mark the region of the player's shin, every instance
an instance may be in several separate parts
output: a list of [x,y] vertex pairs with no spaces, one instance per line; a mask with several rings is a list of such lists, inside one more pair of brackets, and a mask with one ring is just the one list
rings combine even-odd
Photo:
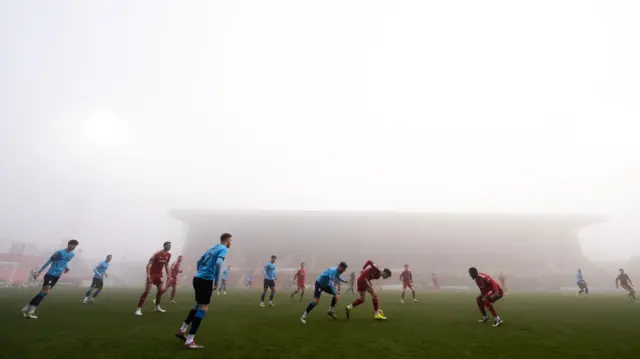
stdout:
[[156,303],[155,301],[156,306],[159,306],[162,298],[165,292],[166,291],[162,288],[159,288],[156,295]]
[[480,311],[484,319],[487,316],[484,303],[483,302],[481,299],[482,298],[477,298],[477,304]]
[[149,292],[147,291],[145,291],[141,296],[138,303],[138,308],[142,308],[145,302]]
[[373,306],[375,312],[378,313],[379,307],[378,297],[377,296],[373,296],[372,298]]
[[330,312],[333,312],[335,308],[337,301],[336,297],[334,296],[332,299],[330,308]]
[[304,312],[304,317],[305,317],[313,310],[317,303],[316,304],[315,300],[311,302],[306,309],[305,314]]
[[89,298],[92,292],[92,289],[94,288],[90,287],[86,293],[85,297],[88,298]]
[[93,298],[95,298],[100,294],[101,290],[102,289],[99,289],[95,291],[93,295]]
[[175,297],[177,288],[175,285],[172,288],[171,297],[171,301],[173,301]]
[[46,292],[42,291],[36,295],[29,303],[31,306],[32,307],[31,310],[34,310],[41,302],[47,294]]
[[362,298],[357,298],[351,305],[352,307],[356,307],[365,302],[364,301]]
[[186,343],[190,343],[198,330],[201,323],[207,312],[205,310],[198,308],[192,322],[190,330],[189,330]]
[[483,302],[484,306],[489,309],[490,312],[495,319],[497,316],[497,314],[492,304],[488,299],[484,299]]

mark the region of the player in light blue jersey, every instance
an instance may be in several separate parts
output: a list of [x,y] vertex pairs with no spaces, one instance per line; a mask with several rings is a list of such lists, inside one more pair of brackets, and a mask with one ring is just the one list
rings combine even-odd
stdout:
[[584,293],[587,298],[589,294],[588,284],[587,283],[584,279],[583,274],[581,269],[578,269],[576,275],[576,282],[579,288],[579,292],[575,295],[580,295]]
[[[103,282],[107,275],[106,273],[110,265],[113,256],[109,254],[104,261],[98,263],[94,269],[93,268],[94,275],[91,286],[89,288],[84,299],[83,300],[83,304],[87,304],[88,302],[93,303],[95,302],[95,298],[99,295],[103,287],[104,282]],[[93,296],[90,295],[94,289],[96,290],[93,294]]]
[[245,288],[252,288],[253,276],[253,274],[251,273],[247,275],[247,281],[245,285]]
[[273,300],[275,295],[276,289],[276,283],[277,277],[276,266],[275,264],[277,257],[273,254],[269,263],[264,266],[264,276],[263,291],[261,295],[261,300],[260,307],[265,307],[264,300],[266,295],[267,289],[270,289],[269,306],[274,308]]
[[220,244],[214,246],[207,250],[203,256],[197,262],[197,271],[193,279],[193,285],[195,293],[196,304],[189,312],[176,336],[185,341],[184,347],[188,349],[200,349],[204,347],[196,343],[194,339],[196,333],[204,317],[208,311],[209,304],[213,293],[217,288],[222,270],[222,265],[226,257],[232,241],[232,234],[225,233],[220,236]]
[[218,294],[223,293],[225,296],[227,293],[226,291],[227,287],[227,282],[229,277],[230,269],[231,271],[231,266],[228,266],[222,273],[221,283],[220,287],[218,291]]
[[306,324],[307,316],[319,302],[322,291],[333,296],[329,310],[328,315],[334,319],[338,319],[335,313],[335,306],[340,296],[340,294],[335,286],[336,279],[341,277],[341,274],[345,272],[348,266],[345,262],[341,262],[337,267],[333,267],[326,270],[318,277],[315,283],[314,298],[312,302],[310,303],[300,319],[303,324]]
[[42,290],[22,309],[22,314],[25,318],[36,319],[35,310],[44,298],[55,285],[63,273],[69,272],[68,263],[74,258],[74,252],[73,252],[79,243],[77,240],[73,239],[68,242],[67,248],[55,252],[34,276],[35,280],[50,264],[50,267],[44,277]]

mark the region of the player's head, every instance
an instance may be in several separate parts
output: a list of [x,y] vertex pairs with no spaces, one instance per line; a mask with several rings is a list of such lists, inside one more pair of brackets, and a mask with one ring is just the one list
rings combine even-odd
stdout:
[[77,240],[73,239],[69,241],[68,242],[67,250],[69,251],[73,251],[78,246],[79,242]]
[[620,268],[619,271],[621,274],[624,274],[624,269]]
[[580,273],[582,272],[581,269],[578,269],[577,272]]
[[301,262],[300,265],[301,268],[305,268],[305,263],[303,262]]
[[112,259],[112,255],[110,254],[108,255],[107,255],[105,260],[106,262],[110,262]]
[[163,249],[164,251],[168,251],[171,250],[171,242],[168,241],[163,243]]
[[338,266],[338,270],[340,273],[344,273],[347,270],[348,266],[346,263],[347,262],[340,262]]
[[434,272],[433,271],[432,276],[436,276],[436,273]]
[[478,270],[474,267],[470,267],[468,271],[471,278],[475,280],[478,276]]
[[228,248],[230,248],[232,240],[232,235],[228,233],[223,233],[220,238],[220,243],[225,245]]
[[277,258],[277,257],[276,255],[272,255],[271,258],[271,263],[275,263],[275,262]]
[[181,263],[183,259],[183,255],[179,255],[177,259],[177,262],[180,263]]
[[383,279],[387,279],[387,278],[391,277],[392,274],[390,269],[388,268],[384,268],[381,275]]
[[407,264],[405,264],[404,267],[405,270],[408,270],[409,269],[409,265]]

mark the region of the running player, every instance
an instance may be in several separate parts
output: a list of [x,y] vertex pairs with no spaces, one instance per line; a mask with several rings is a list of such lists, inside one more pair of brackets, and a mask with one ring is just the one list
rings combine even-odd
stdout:
[[475,299],[482,315],[481,323],[486,323],[488,319],[485,308],[488,308],[495,320],[493,327],[498,327],[504,323],[496,312],[493,303],[502,298],[504,293],[503,290],[498,283],[489,276],[483,273],[479,273],[477,269],[472,266],[468,271],[470,276],[476,283],[482,293]]
[[38,318],[35,313],[37,307],[58,281],[63,273],[69,273],[68,263],[73,259],[75,249],[79,243],[77,240],[73,239],[67,243],[67,248],[56,251],[34,276],[34,280],[50,265],[51,265],[44,277],[42,290],[21,310],[23,317],[31,319],[36,319]]
[[200,325],[208,311],[208,307],[213,293],[217,288],[221,272],[222,265],[225,258],[231,245],[232,239],[231,234],[225,233],[220,236],[220,244],[214,246],[207,250],[203,256],[197,261],[197,270],[193,280],[193,286],[195,294],[196,305],[190,310],[181,327],[176,334],[178,338],[185,341],[184,347],[187,349],[200,349],[204,347],[196,343],[194,339]]
[[578,269],[576,275],[576,282],[578,286],[579,290],[579,291],[576,295],[578,296],[584,293],[587,298],[589,294],[588,284],[584,279],[583,274],[581,269]]
[[249,274],[247,277],[247,281],[245,285],[245,288],[247,288],[251,289],[252,287],[253,274]]
[[391,271],[387,268],[381,270],[379,266],[370,260],[368,260],[363,267],[360,275],[357,279],[357,290],[360,297],[356,299],[353,303],[345,307],[347,318],[350,318],[350,312],[356,307],[365,302],[366,295],[367,291],[371,295],[374,309],[374,319],[379,320],[386,320],[386,317],[380,312],[378,298],[376,292],[371,283],[372,280],[376,280],[380,278],[386,279],[391,276]]
[[401,303],[404,304],[404,300],[407,286],[411,290],[414,304],[415,303],[419,302],[417,301],[415,291],[412,278],[412,273],[410,269],[408,264],[404,264],[404,270],[401,274],[399,278],[402,283]]
[[341,262],[337,267],[333,267],[326,270],[317,278],[314,288],[314,298],[301,317],[300,320],[303,324],[306,324],[307,316],[319,302],[322,291],[333,296],[329,310],[328,315],[335,319],[339,319],[335,314],[335,306],[340,296],[334,284],[337,277],[346,270],[348,266],[345,262]]
[[178,275],[183,273],[181,266],[183,260],[183,256],[179,255],[177,259],[171,266],[171,276],[168,281],[167,288],[167,292],[171,287],[171,303],[176,304],[175,297],[177,289]]
[[225,295],[227,294],[226,290],[227,288],[227,284],[231,267],[229,266],[223,271],[221,281],[221,285],[218,291],[218,296],[221,292],[222,293]]
[[291,300],[297,293],[301,293],[300,296],[300,301],[302,301],[305,292],[306,282],[306,278],[307,270],[305,267],[305,263],[301,261],[300,265],[300,269],[296,272],[294,276],[294,280],[296,281],[296,289],[291,295]]
[[[82,303],[84,304],[91,303],[95,303],[95,299],[100,293],[103,287],[103,281],[107,276],[106,272],[110,266],[110,262],[112,259],[112,255],[107,255],[106,259],[98,264],[93,270],[94,274],[91,286],[90,286]],[[96,290],[92,297],[91,294],[94,289]]]
[[276,290],[276,285],[277,275],[275,262],[277,258],[275,255],[272,255],[269,263],[264,266],[264,274],[263,291],[261,295],[261,300],[260,307],[265,307],[264,300],[266,295],[267,289],[270,289],[269,307],[274,307],[273,300]]
[[634,286],[629,276],[625,273],[623,269],[619,269],[620,274],[617,276],[616,281],[616,288],[619,288],[619,284],[624,289],[628,291],[629,293],[628,298],[636,301]]
[[504,291],[504,294],[507,295],[506,280],[506,275],[505,277],[501,271],[498,278],[500,283]]
[[146,271],[147,277],[144,291],[139,300],[137,309],[135,315],[142,316],[142,308],[153,285],[157,286],[157,292],[155,300],[155,307],[154,312],[166,312],[160,307],[160,303],[165,290],[162,271],[165,270],[168,278],[171,278],[171,274],[169,266],[171,255],[170,251],[171,247],[171,242],[165,242],[163,245],[163,250],[156,252],[150,259],[146,267]]

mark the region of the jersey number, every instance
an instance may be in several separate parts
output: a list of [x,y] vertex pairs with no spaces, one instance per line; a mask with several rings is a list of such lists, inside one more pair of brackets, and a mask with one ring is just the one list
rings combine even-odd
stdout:
[[204,258],[203,263],[202,261],[202,266],[207,266],[208,261],[211,259],[212,255],[211,253],[207,253]]

